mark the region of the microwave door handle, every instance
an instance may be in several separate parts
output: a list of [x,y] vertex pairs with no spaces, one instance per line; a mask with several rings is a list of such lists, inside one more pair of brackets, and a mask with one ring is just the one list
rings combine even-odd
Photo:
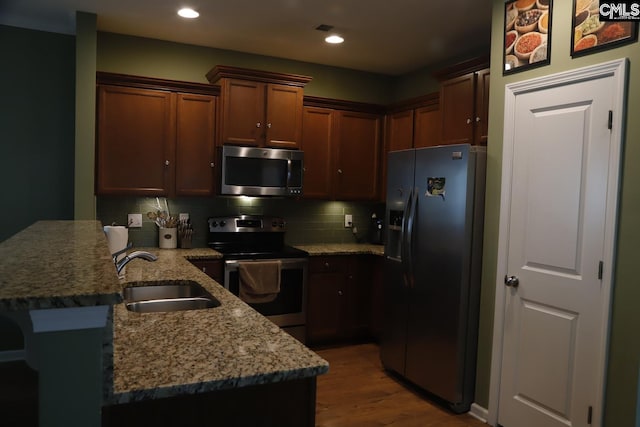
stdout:
[[292,163],[291,159],[287,159],[287,188],[290,188],[291,186],[292,165]]

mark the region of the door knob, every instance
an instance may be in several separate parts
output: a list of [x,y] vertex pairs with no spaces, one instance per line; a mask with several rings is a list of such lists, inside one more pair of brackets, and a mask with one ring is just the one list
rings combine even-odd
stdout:
[[511,287],[516,288],[519,286],[519,281],[518,277],[514,276],[509,276],[505,275],[504,280],[504,282],[507,287]]

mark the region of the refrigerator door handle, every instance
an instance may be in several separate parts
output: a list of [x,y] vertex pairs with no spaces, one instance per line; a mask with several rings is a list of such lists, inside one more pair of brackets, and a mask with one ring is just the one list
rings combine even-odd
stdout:
[[403,258],[405,269],[406,283],[409,288],[413,288],[415,280],[414,273],[413,244],[414,245],[415,213],[415,205],[417,201],[417,193],[413,187],[407,203],[406,229],[403,234],[404,242],[404,251]]
[[411,197],[413,194],[413,190],[412,188],[404,205],[404,213],[402,216],[402,225],[400,241],[400,259],[402,262],[402,279],[405,287],[409,287],[410,285],[408,272],[409,256],[407,252],[407,236],[408,232],[407,228],[409,220],[409,209],[411,209]]
[[416,213],[418,200],[418,192],[416,188],[413,188],[410,197],[412,200],[408,216],[407,239],[407,272],[409,279],[409,287],[413,288],[415,285],[414,262],[414,250]]

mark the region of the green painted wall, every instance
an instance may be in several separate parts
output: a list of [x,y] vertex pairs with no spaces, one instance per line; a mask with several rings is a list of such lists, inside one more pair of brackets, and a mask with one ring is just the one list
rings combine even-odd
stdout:
[[625,57],[630,59],[627,110],[627,123],[622,170],[622,187],[614,287],[609,360],[608,364],[604,426],[609,427],[633,426],[636,418],[637,387],[640,347],[638,332],[640,325],[640,311],[637,307],[640,297],[637,275],[637,267],[639,252],[637,243],[640,239],[640,185],[640,169],[634,164],[640,157],[640,122],[636,119],[640,114],[640,74],[636,71],[640,61],[640,46],[636,43],[574,59],[570,55],[570,44],[572,28],[572,1],[555,1],[553,6],[551,49],[551,65],[503,77],[502,70],[504,0],[493,0],[493,9],[488,164],[482,302],[480,352],[478,361],[477,402],[486,407],[488,403],[493,313],[496,278],[496,270],[500,205],[501,170],[504,106],[504,89],[506,84]]
[[74,93],[74,60],[75,38],[71,36],[22,29],[0,25],[0,50],[2,58],[0,74],[0,180],[2,184],[0,218],[0,242],[39,219],[72,219],[74,206],[73,199],[74,116],[75,112]]
[[[27,30],[0,25],[0,51],[3,55],[0,70],[0,178],[2,184],[0,218],[0,241],[4,240],[38,220],[45,219],[72,219],[74,207],[73,191],[74,111],[74,54],[75,38],[70,36]],[[10,320],[0,316],[0,350],[18,349],[23,347],[22,336],[18,327]]]
[[83,107],[76,108],[75,147],[75,183],[74,187],[75,205],[74,218],[80,220],[95,218],[94,173],[95,141],[95,121],[96,113],[95,102],[97,34],[96,36],[97,17],[93,14],[78,12],[76,16],[76,65],[75,69],[76,81],[75,91],[76,105]]
[[305,95],[342,99],[379,104],[386,104],[392,97],[394,78],[387,76],[313,64],[219,49],[209,48],[117,34],[99,32],[98,40],[97,70],[102,71],[195,82],[206,83],[206,73],[216,65],[225,65],[312,76],[313,80],[305,86]]

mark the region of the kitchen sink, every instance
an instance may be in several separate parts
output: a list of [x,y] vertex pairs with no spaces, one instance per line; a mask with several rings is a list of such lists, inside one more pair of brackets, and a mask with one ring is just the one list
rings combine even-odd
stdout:
[[156,312],[166,312],[186,310],[192,310],[212,308],[220,306],[220,302],[195,281],[187,280],[173,280],[169,281],[161,281],[135,282],[123,289],[123,297],[126,308],[131,311],[143,313]]

